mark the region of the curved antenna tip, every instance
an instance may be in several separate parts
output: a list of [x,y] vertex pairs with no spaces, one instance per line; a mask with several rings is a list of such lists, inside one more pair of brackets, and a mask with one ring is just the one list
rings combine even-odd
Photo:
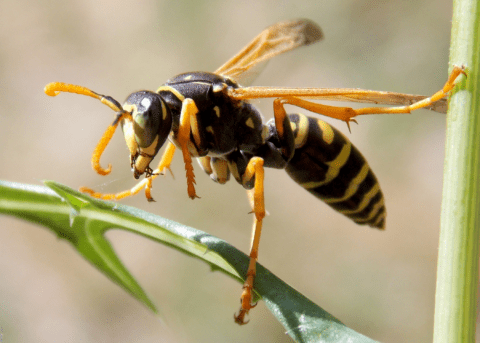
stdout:
[[59,94],[60,92],[57,88],[58,82],[52,82],[48,84],[44,87],[44,93],[50,96],[55,96]]

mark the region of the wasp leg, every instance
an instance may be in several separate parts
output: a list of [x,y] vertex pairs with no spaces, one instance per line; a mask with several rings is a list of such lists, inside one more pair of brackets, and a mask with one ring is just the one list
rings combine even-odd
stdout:
[[295,150],[294,140],[294,135],[292,130],[290,121],[287,115],[282,102],[281,99],[274,99],[274,116],[276,132],[280,141],[281,149],[281,153],[283,158],[287,162],[293,157]]
[[454,66],[454,67],[450,75],[443,88],[431,96],[406,106],[396,107],[375,107],[355,109],[355,115],[370,114],[384,114],[409,113],[412,111],[419,109],[424,108],[431,105],[435,102],[447,96],[449,92],[453,89],[456,84],[455,81],[457,77],[461,74],[466,75],[465,71],[465,67]]
[[191,129],[193,129],[194,139],[197,140],[196,133],[198,130],[196,116],[198,109],[195,103],[192,99],[187,98],[183,100],[177,139],[182,150],[185,166],[187,182],[187,188],[189,197],[193,199],[197,197],[194,186],[195,182],[195,177],[190,153],[188,149],[188,145],[190,140],[190,135]]
[[138,194],[142,189],[145,189],[145,195],[148,201],[154,201],[153,197],[151,196],[152,182],[157,176],[162,174],[165,169],[170,169],[170,165],[174,155],[175,149],[175,145],[172,143],[170,141],[161,159],[157,168],[152,172],[150,176],[138,183],[133,187],[129,190],[124,191],[117,193],[108,193],[106,194],[97,192],[87,187],[81,187],[80,190],[81,192],[86,193],[93,197],[102,199],[107,200],[119,200],[131,196]]
[[97,192],[87,187],[82,187],[78,190],[81,192],[86,193],[93,197],[106,200],[117,200],[121,199],[138,194],[144,187],[148,201],[153,201],[150,194],[150,190],[152,185],[152,180],[158,175],[153,175],[150,177],[145,179],[138,183],[133,187],[129,190],[124,191],[117,193],[108,193],[106,194]]
[[258,257],[258,250],[262,227],[262,221],[265,216],[264,193],[264,176],[263,159],[259,157],[253,157],[249,162],[242,178],[244,183],[250,181],[254,176],[255,180],[253,191],[253,210],[255,217],[253,227],[249,266],[248,268],[241,298],[241,307],[239,313],[234,316],[235,322],[241,325],[248,323],[244,321],[245,317],[249,312],[250,309],[257,305],[251,303],[253,286],[256,273],[256,264]]
[[455,66],[443,88],[431,96],[406,106],[392,107],[368,107],[356,109],[345,107],[330,106],[316,103],[292,96],[290,97],[282,97],[274,100],[274,109],[283,108],[283,104],[291,104],[303,108],[312,112],[327,116],[344,121],[348,124],[350,121],[354,121],[355,116],[367,114],[388,114],[409,113],[412,111],[429,106],[448,95],[455,85],[456,78],[461,74],[467,75],[466,74],[463,67]]
[[175,145],[171,142],[169,141],[165,151],[164,152],[158,166],[156,171],[154,171],[154,174],[161,174],[166,169],[168,169],[172,175],[173,177],[173,174],[170,167],[176,149]]
[[168,169],[173,177],[173,174],[170,167],[176,148],[174,144],[170,142],[168,142],[167,148],[166,148],[158,165],[157,169],[155,169],[147,179],[148,180],[145,186],[145,195],[148,201],[151,202],[155,201],[151,195],[152,183],[153,179],[162,174],[165,169]]

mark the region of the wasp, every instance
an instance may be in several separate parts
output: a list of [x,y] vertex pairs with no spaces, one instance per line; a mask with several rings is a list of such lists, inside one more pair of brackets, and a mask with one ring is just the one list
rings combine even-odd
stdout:
[[[106,175],[111,172],[111,164],[106,168],[101,167],[100,158],[119,124],[130,152],[130,163],[135,179],[144,174],[146,178],[130,189],[116,194],[103,194],[86,187],[79,189],[97,198],[118,200],[138,193],[144,188],[147,200],[153,201],[151,194],[152,180],[169,168],[176,149],[181,151],[185,165],[188,197],[197,198],[192,158],[196,158],[202,169],[218,184],[226,183],[231,175],[247,190],[254,215],[250,260],[243,287],[240,310],[234,317],[237,324],[246,324],[245,317],[254,306],[252,297],[260,237],[265,210],[264,199],[264,167],[283,169],[301,186],[336,210],[359,224],[365,224],[378,229],[385,229],[386,212],[383,195],[376,177],[363,156],[345,136],[324,121],[298,113],[288,115],[284,107],[288,104],[319,114],[344,121],[348,126],[358,115],[388,113],[408,113],[419,108],[429,108],[439,112],[446,112],[446,95],[452,90],[459,75],[465,73],[463,67],[454,67],[443,88],[430,97],[356,89],[255,87],[249,85],[266,61],[285,52],[320,41],[324,37],[320,27],[310,20],[300,19],[276,23],[265,29],[242,50],[214,72],[189,72],[171,78],[155,92],[144,90],[130,94],[122,105],[114,99],[81,86],[56,82],[48,84],[45,88],[46,95],[54,96],[63,91],[94,97],[117,113],[115,120],[107,129],[93,152],[92,165],[97,174]],[[329,106],[310,101],[314,99],[349,101],[399,106],[357,108]],[[261,114],[249,101],[257,98],[273,98],[273,119],[264,124]],[[156,169],[150,168],[150,163],[168,139],[168,144]]]

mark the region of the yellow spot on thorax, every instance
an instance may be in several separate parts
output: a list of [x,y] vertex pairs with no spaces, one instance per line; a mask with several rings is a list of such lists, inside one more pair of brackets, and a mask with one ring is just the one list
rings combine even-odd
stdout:
[[255,126],[253,122],[252,118],[248,118],[245,123],[247,126],[253,129],[255,128]]
[[158,93],[162,91],[170,92],[174,94],[180,101],[183,101],[185,98],[179,91],[174,88],[170,86],[162,86],[158,88],[156,92]]
[[215,106],[213,109],[215,113],[218,118],[220,117],[220,110],[218,106]]

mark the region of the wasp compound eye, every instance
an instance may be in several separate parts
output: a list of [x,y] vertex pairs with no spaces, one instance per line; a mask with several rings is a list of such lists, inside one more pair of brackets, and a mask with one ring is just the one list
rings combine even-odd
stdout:
[[127,99],[123,107],[126,110],[132,114],[133,124],[133,128],[136,142],[140,148],[148,148],[156,139],[159,134],[162,145],[171,129],[171,120],[164,103],[160,96],[156,93],[148,91],[140,91],[131,94]]

